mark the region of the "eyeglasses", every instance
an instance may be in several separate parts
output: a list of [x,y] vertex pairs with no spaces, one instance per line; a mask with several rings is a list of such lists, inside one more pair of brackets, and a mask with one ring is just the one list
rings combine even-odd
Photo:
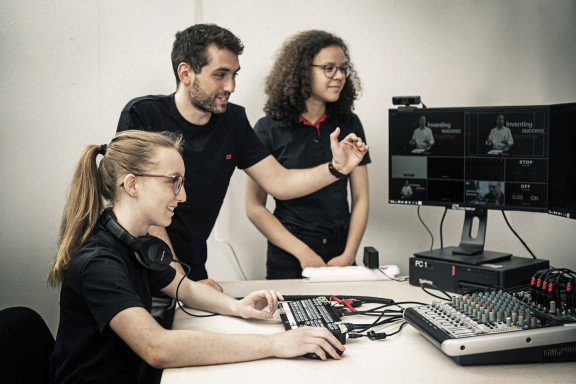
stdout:
[[172,186],[175,196],[177,196],[181,190],[182,186],[183,185],[185,180],[184,176],[177,175],[171,176],[160,175],[144,174],[136,174],[133,176],[144,177],[159,177],[171,179]]
[[336,74],[339,69],[342,74],[343,74],[345,78],[348,78],[350,74],[350,68],[348,65],[344,65],[339,67],[332,64],[322,65],[316,65],[312,64],[311,67],[317,67],[322,68],[326,77],[332,79]]

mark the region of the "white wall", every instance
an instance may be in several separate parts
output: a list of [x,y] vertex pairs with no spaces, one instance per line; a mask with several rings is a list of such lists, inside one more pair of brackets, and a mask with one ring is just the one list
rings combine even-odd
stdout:
[[[72,0],[0,0],[0,157],[0,308],[24,304],[39,310],[54,331],[58,320],[58,292],[46,288],[45,278],[55,250],[60,216],[75,162],[84,145],[107,143],[113,136],[120,111],[129,99],[146,94],[171,93],[175,88],[169,57],[174,34],[196,22],[213,22],[230,29],[242,39],[247,49],[240,59],[242,69],[232,101],[245,106],[253,123],[262,115],[264,78],[283,39],[299,30],[317,28],[335,32],[346,41],[365,87],[356,109],[365,127],[373,162],[369,167],[371,202],[370,222],[363,244],[378,248],[381,262],[398,264],[404,274],[411,253],[429,248],[429,237],[418,221],[415,208],[387,205],[387,112],[393,95],[420,94],[428,107],[544,104],[576,101],[576,3],[572,0],[435,0],[294,1],[238,0],[205,1],[182,0],[164,1],[140,0],[79,2]],[[265,241],[244,216],[244,172],[236,172],[210,244],[209,271],[218,280],[240,279],[229,247],[215,237],[231,244],[250,279],[264,278]],[[576,221],[539,214],[510,212],[510,221],[539,257],[550,259],[554,265],[576,269]],[[490,213],[486,247],[528,257],[528,253],[509,231],[499,213]],[[445,224],[445,245],[458,243],[463,212],[449,211]],[[422,216],[438,236],[438,225],[443,210],[439,208],[423,207]]]

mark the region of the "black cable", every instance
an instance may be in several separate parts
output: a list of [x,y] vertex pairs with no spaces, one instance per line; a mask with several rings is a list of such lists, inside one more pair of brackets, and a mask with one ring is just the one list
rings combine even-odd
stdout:
[[[403,313],[404,309],[401,305],[407,304],[428,305],[425,303],[413,301],[405,301],[403,302],[398,302],[396,303],[383,305],[363,311],[346,311],[341,315],[346,316],[363,315],[365,314],[369,316],[378,316],[382,312]],[[392,306],[397,306],[401,310],[396,310],[388,309],[381,311],[379,311],[383,308],[389,307]]]
[[[360,333],[367,331],[372,328],[402,319],[404,315],[400,315],[397,310],[383,310],[379,315],[376,313],[369,315],[374,316],[378,316],[378,318],[373,322],[369,324],[352,324],[350,328],[354,330],[358,329]],[[401,307],[402,304],[408,304],[427,305],[420,302],[408,301],[403,302],[399,302],[389,305],[385,305],[366,311],[367,312],[375,312],[375,310],[389,306],[397,306],[401,309],[403,314],[404,308]],[[349,316],[353,314],[357,314],[359,311],[354,312],[346,312],[342,314],[345,316]],[[381,320],[383,317],[388,317],[388,319]],[[393,315],[388,313],[393,312]]]
[[440,242],[441,244],[440,249],[443,249],[443,224],[448,208],[449,207],[444,207],[444,212],[441,219],[440,226]]
[[[363,332],[368,330],[378,325],[381,320],[385,315],[384,311],[382,314],[380,314],[376,320],[370,324],[358,325],[354,324],[354,328],[359,328],[361,329],[360,332]],[[398,316],[396,315],[395,315],[396,317]]]
[[[383,310],[383,309],[392,306],[396,306],[396,302],[392,304],[386,304],[365,310],[348,311],[344,311],[343,314],[344,316],[353,315],[362,315],[362,314],[374,312],[380,314]],[[391,310],[385,310],[383,311],[393,311]]]
[[179,297],[179,290],[182,283],[187,277],[191,271],[191,267],[187,264],[178,260],[173,259],[173,261],[178,263],[184,267],[185,269],[185,274],[180,280],[177,286],[176,292],[175,299],[179,308],[185,313],[190,316],[195,317],[208,317],[217,316],[220,314],[214,313],[213,313],[205,315],[200,315],[189,312],[182,306],[178,297]]
[[537,259],[537,258],[525,242],[517,233],[513,228],[509,222],[506,215],[504,210],[501,210],[501,211],[506,223],[510,229],[513,233],[519,240],[524,246],[526,248],[533,258],[533,259]]
[[[420,287],[423,291],[432,296],[442,300],[451,301],[452,297],[445,291],[429,283],[424,283],[420,285]],[[436,295],[426,290],[426,288],[429,288],[437,290],[444,294],[447,298]]]
[[[357,311],[351,312],[353,311],[345,311],[342,316],[356,316],[360,315],[365,316],[379,316],[382,312],[383,311],[378,311],[378,309],[370,309],[372,310]],[[392,314],[389,316],[396,315],[400,315],[403,313],[403,309],[399,309],[401,310],[387,310],[384,312],[389,312]]]
[[399,333],[403,328],[405,326],[409,323],[407,322],[403,322],[398,329],[398,330],[392,333],[387,334],[388,338],[390,336],[392,336]]
[[[389,305],[393,305],[395,304],[394,300],[387,298],[376,297],[366,296],[361,296],[339,295],[338,294],[339,298],[345,299],[358,300],[364,303],[371,303]],[[318,294],[316,295],[283,295],[285,301],[296,301],[320,297],[325,297],[329,299],[333,296],[337,295],[324,295]]]
[[371,328],[377,327],[398,321],[404,320],[402,316],[396,316],[396,317],[388,319],[386,319],[386,321],[379,322],[378,324],[361,324],[345,323],[348,328],[350,332],[356,332],[360,333],[366,331]]
[[417,212],[418,217],[420,221],[425,228],[428,232],[431,238],[431,244],[430,249],[432,252],[434,243],[434,238],[432,233],[421,217],[420,212],[420,205],[418,205]]
[[[371,340],[374,341],[387,339],[386,338],[397,334],[409,323],[405,321],[399,326],[397,330],[391,333],[370,331],[365,334],[353,332],[349,332],[348,335],[349,338],[354,338],[367,337]],[[394,321],[399,322],[397,321],[402,321],[401,319],[397,319]]]
[[[402,302],[397,302],[396,305],[400,306],[400,305],[407,304],[425,305],[429,305],[428,304],[420,302],[414,301],[404,301]],[[403,307],[399,307],[401,308]]]
[[363,332],[367,331],[372,328],[387,324],[403,319],[403,317],[399,316],[395,315],[397,316],[391,317],[389,319],[379,320],[382,318],[380,317],[375,321],[373,323],[367,324],[350,324],[349,327],[353,330],[359,332]]

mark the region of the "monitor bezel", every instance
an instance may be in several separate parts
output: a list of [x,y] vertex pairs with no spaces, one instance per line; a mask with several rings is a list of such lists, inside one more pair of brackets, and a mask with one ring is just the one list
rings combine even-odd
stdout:
[[[393,178],[392,159],[395,155],[392,150],[394,139],[391,127],[393,114],[400,113],[425,114],[428,113],[464,113],[490,113],[497,114],[501,113],[505,114],[510,113],[542,111],[544,113],[546,155],[545,158],[548,163],[548,172],[546,184],[546,191],[548,201],[549,189],[550,133],[550,109],[556,105],[507,105],[507,106],[441,107],[427,108],[407,107],[389,108],[388,117],[388,203],[392,205],[403,205],[445,207],[449,209],[475,212],[486,210],[498,210],[549,213],[549,203],[547,200],[544,206],[518,206],[506,204],[502,205],[480,204],[472,204],[464,202],[457,202],[449,201],[445,202],[436,200],[399,200],[390,198]],[[463,158],[473,158],[466,154]]]

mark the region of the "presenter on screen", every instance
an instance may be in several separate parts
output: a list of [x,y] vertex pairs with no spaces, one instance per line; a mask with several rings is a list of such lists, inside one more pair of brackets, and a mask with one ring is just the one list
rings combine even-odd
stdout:
[[499,205],[503,205],[504,203],[504,194],[502,193],[501,184],[500,182],[490,182],[489,185],[489,191],[486,195],[484,199],[487,204]]
[[425,152],[429,151],[434,144],[434,138],[432,130],[426,126],[427,122],[426,116],[422,115],[419,119],[419,127],[415,129],[409,144],[416,147],[413,152]]
[[510,129],[504,125],[505,120],[503,114],[499,114],[496,120],[497,126],[492,129],[486,141],[486,145],[491,146],[493,150],[502,151],[508,151],[514,142]]
[[408,199],[412,198],[413,192],[408,180],[406,180],[404,185],[401,190],[401,195],[402,199]]

